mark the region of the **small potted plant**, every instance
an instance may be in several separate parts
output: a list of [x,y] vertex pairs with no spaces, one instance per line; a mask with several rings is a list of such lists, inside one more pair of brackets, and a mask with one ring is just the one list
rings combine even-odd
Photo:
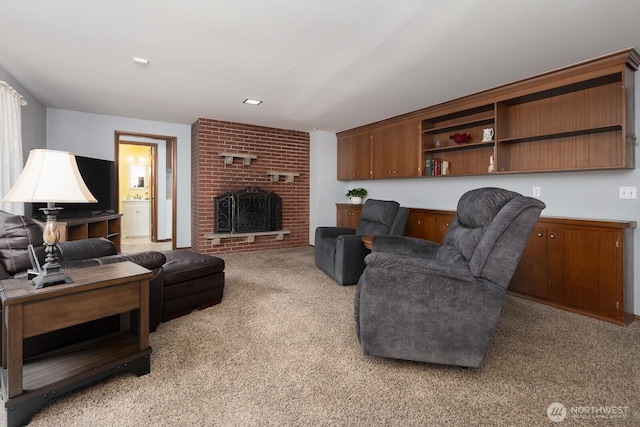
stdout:
[[363,188],[353,188],[355,189],[350,189],[346,194],[346,196],[350,198],[350,202],[353,204],[361,204],[362,202],[362,198],[363,198],[367,195],[367,191]]

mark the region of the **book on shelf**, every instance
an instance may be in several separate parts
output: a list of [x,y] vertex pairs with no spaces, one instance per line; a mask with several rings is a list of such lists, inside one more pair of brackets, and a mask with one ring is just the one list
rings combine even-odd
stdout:
[[444,161],[440,159],[431,157],[427,157],[425,160],[424,175],[430,176],[445,175],[449,174],[449,161]]
[[432,157],[427,157],[425,160],[424,174],[428,176],[431,175],[433,175],[433,164],[434,158]]

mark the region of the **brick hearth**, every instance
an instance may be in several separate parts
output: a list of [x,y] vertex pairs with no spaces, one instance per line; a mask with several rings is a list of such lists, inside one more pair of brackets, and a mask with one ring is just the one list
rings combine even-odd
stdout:
[[[201,118],[192,124],[191,158],[192,208],[191,216],[192,226],[191,246],[195,251],[206,254],[308,245],[309,211],[309,134],[304,132],[272,128]],[[241,237],[222,240],[218,246],[204,236],[214,231],[214,210],[213,201],[215,196],[226,191],[234,191],[248,186],[256,186],[266,191],[272,191],[282,198],[283,213],[282,218],[283,228],[291,231],[283,240],[277,240],[270,236],[257,236],[251,244]],[[292,182],[286,182],[284,176],[274,183],[269,173],[274,171],[297,173]],[[234,158],[232,163],[225,164],[226,153],[248,155],[256,158]]]

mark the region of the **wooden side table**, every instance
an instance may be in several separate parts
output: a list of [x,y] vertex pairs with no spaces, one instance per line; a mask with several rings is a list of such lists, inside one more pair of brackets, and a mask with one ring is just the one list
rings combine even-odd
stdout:
[[[129,371],[139,376],[150,372],[149,319],[149,308],[148,287],[152,272],[134,263],[125,262],[66,271],[74,282],[37,289],[25,279],[12,279],[0,281],[0,297],[3,309],[2,330],[2,370],[0,378],[7,416],[7,427],[23,425],[50,399],[118,372]],[[56,350],[29,360],[23,360],[23,339],[102,318],[120,314],[121,327],[119,332]],[[131,326],[132,311],[138,311],[136,328]]]
[[372,244],[374,236],[375,235],[363,235],[361,239],[364,244],[365,247],[370,250],[372,249]]

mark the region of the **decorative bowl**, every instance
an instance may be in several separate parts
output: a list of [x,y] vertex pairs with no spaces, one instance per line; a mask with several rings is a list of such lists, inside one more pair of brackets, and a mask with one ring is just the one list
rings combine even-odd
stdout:
[[449,138],[454,140],[457,144],[463,144],[467,142],[470,138],[472,136],[468,133],[464,133],[460,134],[461,133],[455,133],[457,134],[450,135],[450,137]]

